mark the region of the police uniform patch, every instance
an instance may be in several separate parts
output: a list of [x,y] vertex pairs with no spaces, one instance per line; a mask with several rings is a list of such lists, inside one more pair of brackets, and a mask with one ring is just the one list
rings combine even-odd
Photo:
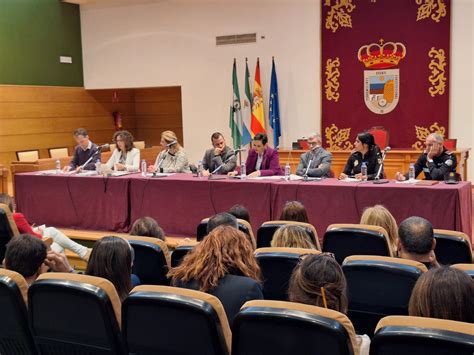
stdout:
[[453,165],[453,161],[450,159],[448,160],[447,161],[446,159],[445,164],[450,167],[451,166]]

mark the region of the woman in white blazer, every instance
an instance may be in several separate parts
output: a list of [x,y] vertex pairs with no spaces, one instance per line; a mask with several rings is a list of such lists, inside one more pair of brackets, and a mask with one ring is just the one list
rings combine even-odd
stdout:
[[108,168],[118,171],[125,171],[134,172],[139,170],[140,158],[140,150],[134,147],[133,143],[134,139],[131,133],[124,130],[115,132],[112,140],[116,144],[116,148],[109,159],[106,164]]

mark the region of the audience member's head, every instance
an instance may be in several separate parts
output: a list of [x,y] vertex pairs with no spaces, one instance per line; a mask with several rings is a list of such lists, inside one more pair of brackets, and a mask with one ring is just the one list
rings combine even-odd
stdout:
[[434,250],[436,243],[433,232],[433,227],[429,221],[421,217],[414,216],[406,219],[400,224],[398,232],[399,239],[398,244],[398,253],[401,258],[408,259],[424,263],[429,268],[434,266],[438,266],[435,255]]
[[398,233],[398,229],[397,224],[395,219],[388,209],[381,205],[377,205],[365,209],[361,217],[360,223],[363,224],[377,226],[384,228],[388,234],[390,245],[393,251],[397,250]]
[[247,221],[249,224],[250,222],[250,217],[248,209],[244,206],[239,204],[236,204],[231,207],[228,212],[229,213],[234,216],[238,219],[241,219]]
[[94,245],[86,270],[86,275],[101,277],[110,281],[115,287],[121,301],[126,298],[131,289],[132,250],[128,242],[122,238],[111,236],[107,236],[97,241]]
[[158,224],[156,220],[150,217],[143,217],[136,220],[133,225],[130,231],[130,235],[137,236],[154,237],[165,241],[165,234],[162,228]]
[[27,234],[23,234],[19,236],[12,238],[6,247],[4,263],[5,268],[16,272],[22,275],[30,285],[41,273],[41,268],[47,256],[47,248],[43,241],[33,236]]
[[250,242],[246,237],[244,233],[233,227],[224,225],[216,228],[199,244],[188,254],[185,257],[180,265],[169,272],[168,276],[172,278],[173,283],[180,281],[185,283],[195,280],[198,282],[200,291],[206,292],[213,289],[218,286],[219,280],[228,274],[248,277],[259,281],[261,277],[260,269],[253,254],[254,250]]
[[275,231],[274,235],[271,242],[271,246],[274,247],[300,248],[315,249],[315,245],[308,234],[305,229],[299,226],[295,225],[283,225]]
[[237,229],[238,225],[237,218],[231,214],[226,212],[222,212],[215,215],[210,218],[209,218],[207,226],[207,232],[208,234],[217,227],[222,225],[226,225],[231,226]]
[[288,293],[290,302],[295,302],[324,307],[323,292],[327,304],[327,308],[338,311],[345,314],[348,308],[346,279],[340,266],[332,255],[324,254],[313,254],[305,256],[303,260],[296,266],[290,280]]
[[11,212],[13,213],[15,207],[14,200],[12,197],[5,193],[1,193],[0,196],[0,204],[4,204],[7,205]]
[[474,323],[474,309],[473,305],[474,295],[474,282],[468,274],[460,270],[450,267],[445,266],[432,269],[422,275],[418,280],[412,292],[409,304],[409,315],[414,316],[445,319],[470,323]]
[[282,212],[280,216],[280,220],[294,221],[299,222],[309,223],[306,209],[302,203],[298,201],[287,201],[284,206]]

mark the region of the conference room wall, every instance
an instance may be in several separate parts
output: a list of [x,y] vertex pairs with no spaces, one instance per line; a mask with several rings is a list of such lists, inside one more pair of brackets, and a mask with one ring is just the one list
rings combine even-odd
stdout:
[[[133,5],[112,5],[108,3],[81,5],[81,21],[85,87],[91,88],[166,86],[182,86],[183,132],[187,150],[192,161],[198,160],[209,145],[208,135],[215,130],[220,130],[230,139],[228,124],[231,83],[232,60],[236,57],[241,97],[244,92],[243,81],[245,58],[249,58],[250,74],[253,82],[256,57],[260,57],[263,92],[267,112],[271,62],[271,57],[275,56],[278,76],[283,136],[281,146],[290,146],[291,142],[311,131],[320,129],[321,104],[320,67],[320,2],[316,0],[225,0],[202,1],[183,0],[171,2],[143,3]],[[473,17],[471,0],[458,0],[452,3],[452,33],[450,93],[451,137],[458,137],[458,146],[473,146],[472,107],[472,75],[472,32],[466,31],[466,23],[471,29]],[[215,36],[257,32],[257,43],[215,47]],[[474,178],[474,163],[469,168],[470,179]]]
[[132,90],[119,90],[120,102],[112,103],[112,90],[101,90],[89,92],[82,88],[64,87],[28,86],[0,86],[0,163],[8,167],[11,161],[16,160],[16,151],[35,149],[40,149],[40,158],[48,157],[47,148],[58,147],[71,147],[75,145],[72,134],[75,129],[79,126],[87,128],[94,142],[101,143],[110,142],[115,129],[111,112],[119,109],[125,118],[124,127],[135,133],[136,124],[134,102],[134,95]]

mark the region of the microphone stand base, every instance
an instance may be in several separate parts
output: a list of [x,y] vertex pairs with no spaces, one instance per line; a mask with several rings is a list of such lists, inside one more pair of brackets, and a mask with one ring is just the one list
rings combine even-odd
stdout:
[[374,179],[373,184],[384,184],[389,183],[389,180],[385,179],[377,179],[379,180],[375,180]]

